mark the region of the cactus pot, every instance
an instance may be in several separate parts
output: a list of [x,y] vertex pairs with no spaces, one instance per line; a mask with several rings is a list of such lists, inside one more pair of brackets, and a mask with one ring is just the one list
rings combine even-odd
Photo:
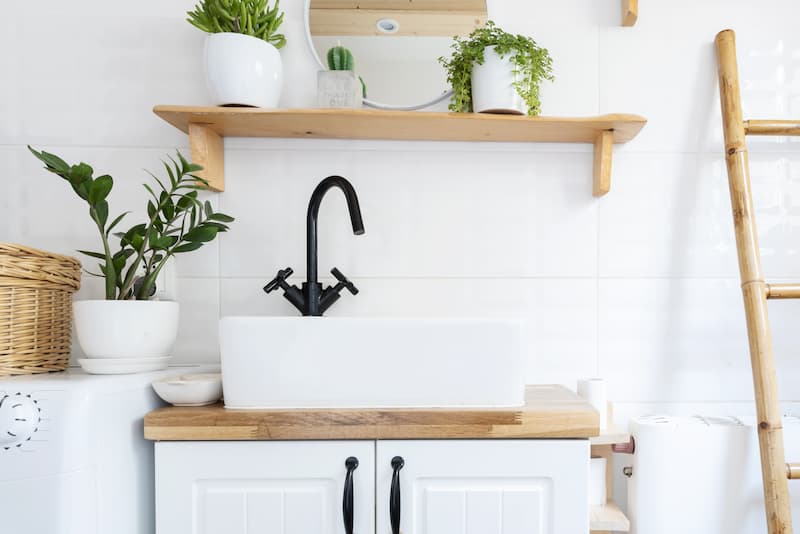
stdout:
[[514,86],[515,77],[513,64],[510,55],[502,59],[495,51],[493,46],[487,46],[484,50],[484,64],[474,63],[471,76],[473,112],[512,114],[527,114],[528,110],[527,105]]
[[234,105],[272,108],[277,107],[281,91],[283,78],[280,53],[274,46],[260,39],[246,35],[234,33],[208,34],[205,49],[205,64],[208,89],[215,104],[220,105]]

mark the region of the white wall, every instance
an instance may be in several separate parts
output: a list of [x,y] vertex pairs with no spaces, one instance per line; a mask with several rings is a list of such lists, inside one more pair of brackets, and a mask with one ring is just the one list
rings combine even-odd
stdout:
[[[293,314],[291,307],[278,295],[264,295],[260,288],[280,268],[293,265],[298,279],[304,276],[304,214],[310,192],[321,178],[337,172],[354,182],[362,202],[366,234],[356,238],[349,232],[344,201],[332,194],[321,212],[320,271],[337,266],[362,288],[358,297],[343,296],[332,315],[517,315],[530,318],[527,380],[573,384],[576,376],[606,376],[620,418],[647,410],[751,412],[751,384],[722,151],[713,44],[715,32],[731,26],[737,30],[747,116],[769,118],[800,117],[800,5],[794,0],[706,0],[642,1],[640,22],[633,28],[620,28],[618,0],[507,0],[490,3],[490,17],[510,31],[531,34],[553,54],[557,81],[543,90],[544,112],[555,116],[626,112],[644,114],[650,121],[638,139],[616,150],[611,194],[599,200],[591,197],[592,156],[588,146],[232,139],[226,141],[227,191],[206,195],[218,208],[239,218],[228,235],[178,265],[182,319],[176,361],[216,361],[216,318],[232,314]],[[0,238],[66,253],[94,246],[96,237],[83,206],[57,178],[44,172],[24,146],[29,143],[74,161],[83,160],[117,178],[111,210],[142,209],[144,168],[159,171],[159,159],[177,148],[187,151],[187,138],[150,113],[153,104],[206,104],[200,59],[204,36],[182,20],[192,0],[76,1],[13,2],[0,22],[0,162],[4,186]],[[750,147],[765,270],[772,279],[791,280],[800,277],[800,156],[797,139],[752,139]],[[288,77],[284,106],[304,106],[314,102],[315,66],[302,35],[302,0],[285,2],[289,44],[283,51]],[[771,303],[782,399],[800,402],[796,302]],[[86,280],[80,298],[102,296],[96,280]]]

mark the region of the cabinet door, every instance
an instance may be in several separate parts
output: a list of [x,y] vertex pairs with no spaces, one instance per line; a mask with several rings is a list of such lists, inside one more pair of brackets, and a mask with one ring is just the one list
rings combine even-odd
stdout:
[[394,534],[390,518],[390,496],[393,484],[393,474],[401,457],[403,466],[398,473],[400,503],[394,502],[395,513],[399,507],[401,534],[586,534],[589,530],[588,505],[588,470],[590,454],[588,440],[437,440],[433,441],[378,441],[376,463],[377,534]]
[[347,470],[346,461],[349,457],[357,458],[359,465],[352,473],[354,511],[353,518],[355,534],[374,534],[374,441],[318,441],[314,442],[158,442],[155,448],[156,474],[156,520],[157,534],[345,534],[343,500]]

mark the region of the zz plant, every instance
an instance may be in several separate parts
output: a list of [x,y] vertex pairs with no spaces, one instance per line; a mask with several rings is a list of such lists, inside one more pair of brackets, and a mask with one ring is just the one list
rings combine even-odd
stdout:
[[497,27],[493,21],[488,21],[484,27],[475,29],[467,38],[455,37],[451,46],[452,54],[450,58],[440,57],[439,61],[447,70],[447,80],[454,92],[449,109],[456,112],[473,112],[471,78],[474,63],[484,64],[484,49],[489,46],[493,46],[496,53],[502,58],[510,56],[515,76],[514,87],[526,103],[529,115],[537,115],[541,113],[541,106],[539,90],[540,83],[544,80],[553,80],[552,60],[547,49],[538,46],[532,38],[526,36],[510,34]]
[[[101,274],[86,272],[91,275],[105,278],[105,299],[110,300],[147,300],[155,291],[156,278],[168,260],[175,255],[194,251],[216,238],[217,234],[228,230],[227,224],[235,220],[230,216],[214,211],[209,201],[201,202],[198,198],[198,190],[207,182],[193,174],[202,169],[199,165],[189,163],[178,151],[176,160],[170,157],[164,164],[168,182],[151,175],[155,182],[155,188],[147,184],[142,184],[152,198],[147,201],[147,222],[134,225],[124,232],[111,233],[129,212],[123,213],[109,221],[109,206],[107,198],[113,187],[113,178],[109,175],[94,177],[92,167],[85,163],[70,165],[56,155],[43,151],[38,151],[28,146],[29,150],[44,163],[46,169],[67,181],[78,196],[87,203],[90,217],[99,231],[103,251],[77,251],[100,261],[99,266]],[[119,238],[118,250],[112,252],[112,237]]]
[[195,7],[193,11],[187,12],[187,21],[194,26],[207,33],[220,33],[227,32],[244,34],[264,40],[279,49],[287,43],[284,35],[277,32],[283,21],[284,14],[279,7],[280,0],[276,0],[273,7],[269,8],[269,0],[202,0]]

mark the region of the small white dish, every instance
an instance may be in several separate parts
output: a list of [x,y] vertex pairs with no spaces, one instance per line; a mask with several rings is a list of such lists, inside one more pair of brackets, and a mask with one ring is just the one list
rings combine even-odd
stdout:
[[90,374],[129,374],[159,370],[167,367],[171,357],[164,357],[160,358],[117,358],[113,359],[97,358],[78,359],[78,362],[85,371]]
[[202,406],[216,403],[222,396],[222,388],[221,373],[199,373],[191,375],[182,375],[154,381],[152,387],[161,399],[176,406]]

